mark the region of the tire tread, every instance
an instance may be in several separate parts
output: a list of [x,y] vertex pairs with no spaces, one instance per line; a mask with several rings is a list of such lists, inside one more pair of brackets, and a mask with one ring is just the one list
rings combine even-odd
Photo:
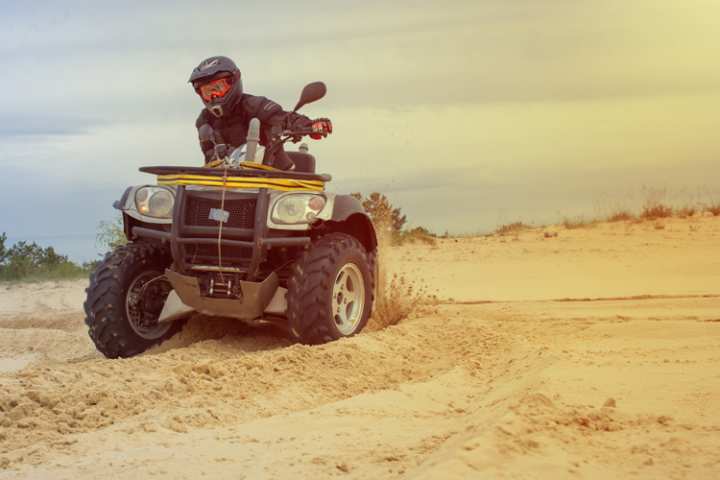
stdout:
[[375,251],[368,253],[356,238],[348,234],[336,232],[325,235],[318,239],[302,255],[292,267],[288,283],[288,303],[287,316],[291,331],[303,344],[319,344],[335,340],[341,337],[336,330],[330,326],[334,320],[330,314],[332,289],[334,279],[330,272],[331,268],[336,268],[340,255],[346,250],[355,250],[360,255],[368,270],[369,276],[370,301],[365,307],[362,318],[355,333],[359,332],[366,324],[370,314],[374,300],[375,277],[374,273]]
[[168,331],[158,339],[145,339],[136,334],[130,326],[124,312],[125,298],[125,290],[133,270],[139,264],[145,265],[149,263],[167,266],[172,262],[167,248],[159,244],[139,242],[120,246],[106,256],[90,276],[86,299],[83,305],[89,335],[99,351],[109,358],[130,357],[141,353],[151,346],[158,344],[175,334],[182,328],[184,321],[175,321]]

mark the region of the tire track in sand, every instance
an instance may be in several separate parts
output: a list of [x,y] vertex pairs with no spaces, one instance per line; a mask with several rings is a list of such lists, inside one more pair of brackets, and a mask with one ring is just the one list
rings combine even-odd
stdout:
[[61,449],[71,434],[98,430],[116,424],[127,424],[129,429],[168,429],[180,432],[190,429],[230,424],[314,407],[365,393],[395,388],[402,384],[426,380],[462,364],[481,367],[484,360],[508,342],[490,330],[446,314],[438,314],[431,318],[421,318],[379,331],[320,346],[288,345],[286,340],[269,336],[230,337],[202,341],[186,347],[124,360],[93,359],[70,364],[38,365],[0,378],[0,453],[5,466],[18,462],[38,462],[54,446]]

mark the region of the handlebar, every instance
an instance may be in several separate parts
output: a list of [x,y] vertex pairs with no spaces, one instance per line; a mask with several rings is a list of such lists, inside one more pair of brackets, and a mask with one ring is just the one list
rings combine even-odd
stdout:
[[307,128],[301,128],[290,130],[284,130],[275,136],[273,139],[271,148],[280,146],[289,141],[296,143],[300,141],[303,137],[315,133],[310,126]]
[[307,135],[309,135],[313,133],[312,127],[308,127],[306,128],[302,128],[291,130],[284,130],[281,134],[281,136],[297,137],[301,137]]

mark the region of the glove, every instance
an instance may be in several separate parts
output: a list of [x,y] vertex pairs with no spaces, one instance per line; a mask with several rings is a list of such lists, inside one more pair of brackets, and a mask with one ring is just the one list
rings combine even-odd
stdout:
[[209,162],[205,163],[204,167],[207,168],[214,168],[222,166],[222,164],[226,161],[223,159],[217,159]]
[[325,118],[320,118],[312,121],[312,132],[310,135],[310,137],[316,140],[323,138],[332,133],[332,123],[329,119]]

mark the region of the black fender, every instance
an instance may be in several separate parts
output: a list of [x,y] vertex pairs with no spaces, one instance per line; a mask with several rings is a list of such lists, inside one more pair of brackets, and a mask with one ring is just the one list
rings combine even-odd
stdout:
[[132,240],[131,231],[131,226],[130,219],[124,210],[127,200],[131,191],[132,191],[133,187],[127,187],[123,193],[120,199],[113,202],[112,206],[121,213],[122,217],[123,228],[125,236],[128,241]]
[[333,231],[337,231],[347,233],[357,238],[363,245],[368,252],[375,251],[378,245],[376,231],[371,219],[364,209],[361,202],[356,198],[349,195],[336,195],[334,199],[333,211],[330,221],[326,222],[326,227]]
[[123,211],[125,205],[128,197],[133,188],[134,187],[127,187],[119,200],[115,201],[112,206],[117,210],[122,211]]

